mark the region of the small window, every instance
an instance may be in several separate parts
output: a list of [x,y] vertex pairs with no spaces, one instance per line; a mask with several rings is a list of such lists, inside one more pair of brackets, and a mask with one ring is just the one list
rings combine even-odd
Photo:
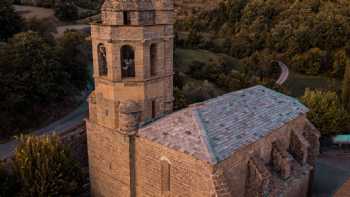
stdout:
[[101,76],[107,76],[108,74],[108,70],[106,56],[106,49],[104,45],[103,44],[99,44],[97,48],[98,58],[99,74]]
[[131,21],[130,12],[124,11],[123,14],[123,24],[126,25],[130,25],[131,23]]
[[150,48],[150,72],[151,76],[155,76],[156,74],[157,57],[157,46],[156,44],[152,44]]
[[151,106],[152,104],[151,108],[152,107],[151,111],[152,109],[152,119],[156,117],[156,101],[153,100]]
[[168,161],[164,160],[162,160],[161,163],[161,188],[163,193],[165,192],[169,192],[170,190],[170,163]]
[[121,60],[122,78],[126,78],[135,77],[135,56],[134,49],[130,46],[126,45],[121,48]]

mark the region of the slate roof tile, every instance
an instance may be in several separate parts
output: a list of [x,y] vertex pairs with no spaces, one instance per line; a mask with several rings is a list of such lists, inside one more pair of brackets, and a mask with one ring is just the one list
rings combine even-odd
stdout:
[[[193,156],[198,159],[214,164],[228,157],[238,149],[255,142],[267,135],[274,130],[303,114],[307,113],[309,110],[295,99],[261,86],[254,86],[254,87],[227,94],[207,101],[202,103],[193,105],[180,111],[173,113],[140,128],[139,133],[140,136]],[[159,135],[164,132],[168,135]]]

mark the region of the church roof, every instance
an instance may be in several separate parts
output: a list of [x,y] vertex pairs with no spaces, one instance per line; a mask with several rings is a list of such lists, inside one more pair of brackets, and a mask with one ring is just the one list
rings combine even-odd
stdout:
[[255,142],[299,116],[308,112],[307,108],[294,98],[282,94],[262,86],[255,86],[250,88],[226,94],[222,96],[197,104],[191,106],[187,108],[171,114],[144,126],[139,131],[139,135],[158,143],[193,156],[198,159],[214,164],[227,158],[240,148]]

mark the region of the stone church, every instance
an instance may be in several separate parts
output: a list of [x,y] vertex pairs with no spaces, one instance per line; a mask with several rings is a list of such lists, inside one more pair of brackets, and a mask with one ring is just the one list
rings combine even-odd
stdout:
[[307,108],[292,98],[261,86],[257,86],[231,93],[197,104],[173,113],[173,69],[174,11],[173,0],[106,0],[102,8],[102,22],[92,25],[92,39],[94,66],[95,91],[89,96],[89,117],[86,122],[87,126],[89,165],[92,196],[101,197],[213,197],[240,197],[275,196],[300,197],[307,196],[311,186],[315,159],[318,155],[319,143],[319,133],[306,118]]

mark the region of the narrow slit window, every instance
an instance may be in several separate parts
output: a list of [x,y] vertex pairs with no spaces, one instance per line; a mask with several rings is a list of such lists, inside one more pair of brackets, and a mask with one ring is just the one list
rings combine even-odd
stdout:
[[152,44],[150,48],[150,72],[151,76],[155,76],[156,74],[157,57],[157,48],[156,44]]
[[152,107],[151,105],[152,109],[151,108],[152,111],[152,118],[155,118],[156,116],[156,101],[152,101],[152,105],[151,103]]
[[162,160],[161,163],[161,188],[163,193],[165,192],[169,192],[170,190],[170,163],[168,161],[164,160]]

